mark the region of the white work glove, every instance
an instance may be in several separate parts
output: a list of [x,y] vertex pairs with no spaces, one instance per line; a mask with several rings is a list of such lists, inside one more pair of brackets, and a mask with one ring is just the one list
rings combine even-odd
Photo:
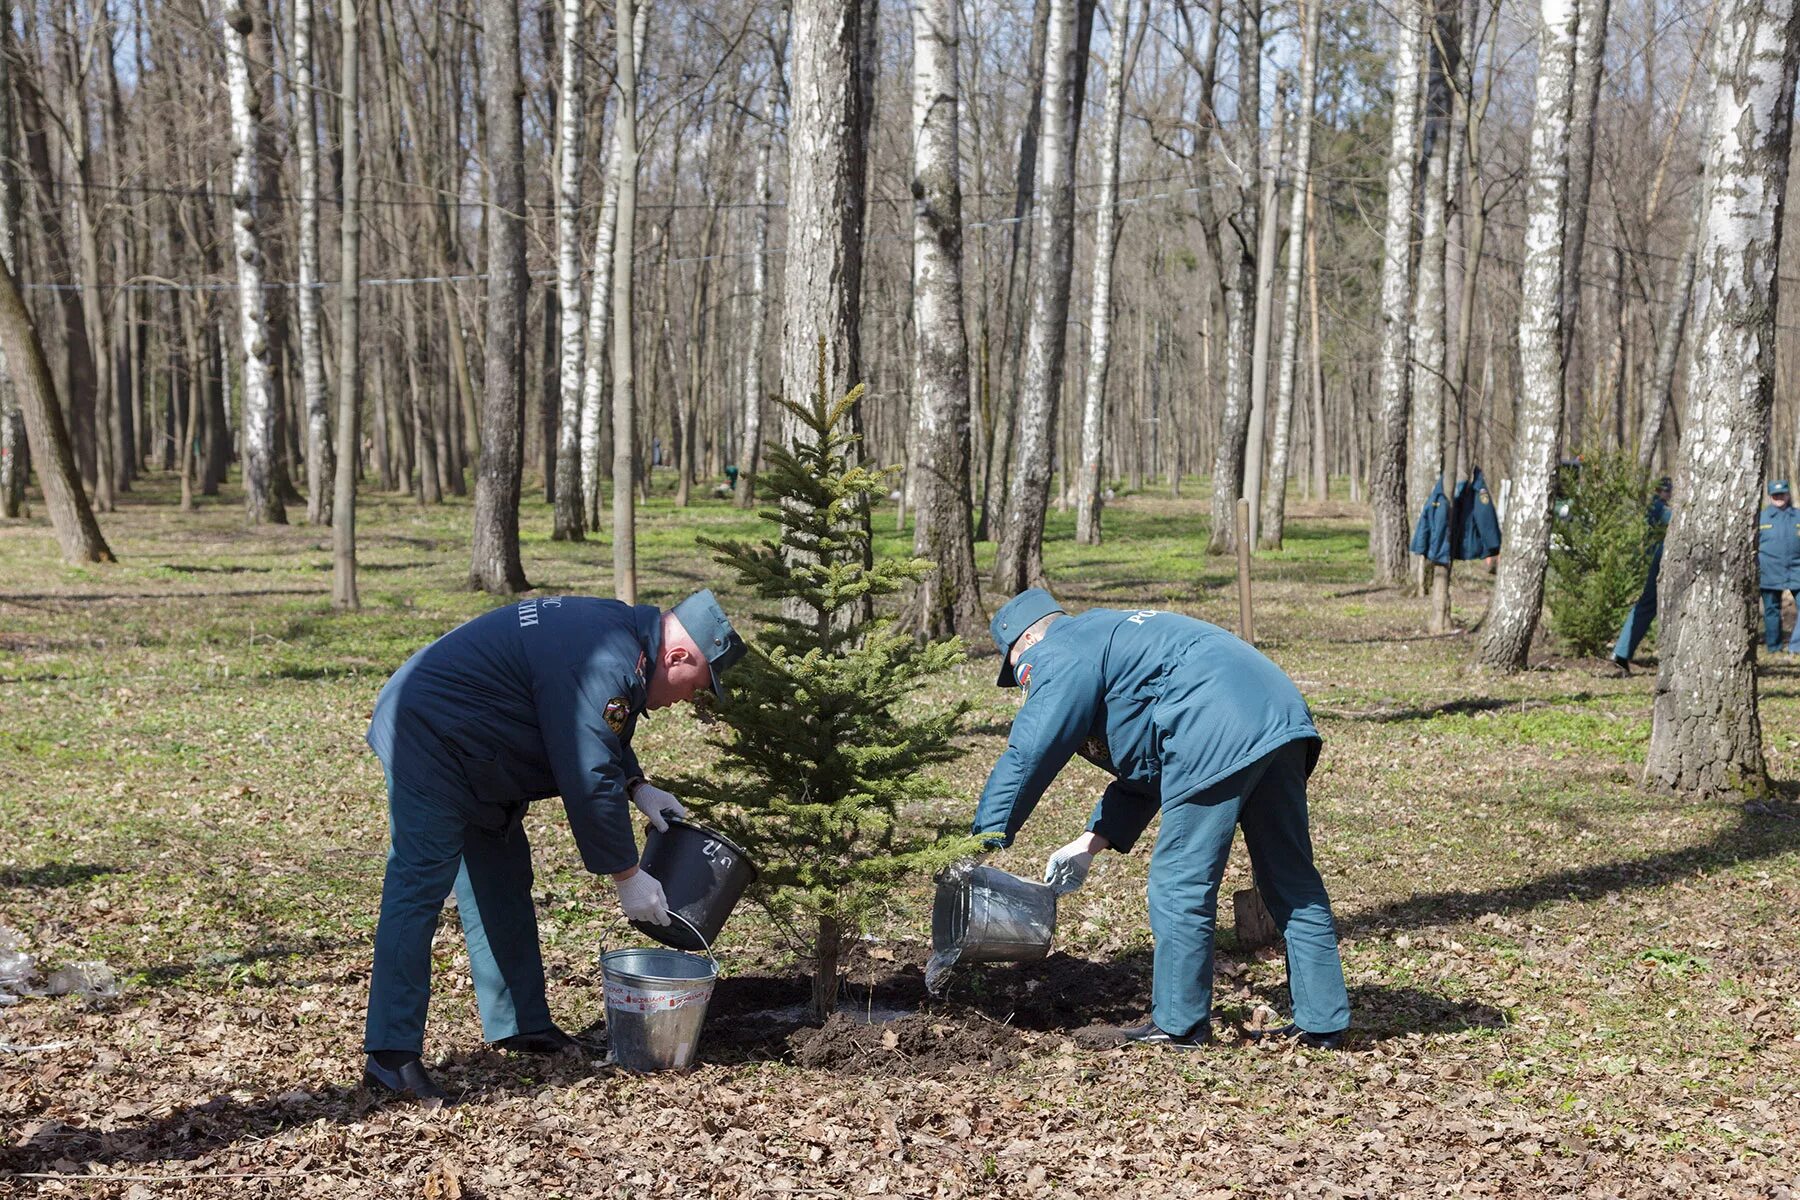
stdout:
[[688,812],[675,796],[645,781],[638,784],[633,790],[631,796],[632,801],[644,814],[654,828],[660,832],[666,832],[668,828],[666,817],[685,818]]
[[1058,897],[1072,892],[1084,885],[1096,851],[1106,848],[1110,843],[1096,833],[1086,832],[1054,852],[1045,863],[1044,880]]
[[669,925],[671,921],[665,892],[659,880],[639,868],[632,876],[617,882],[619,898],[624,914],[628,919],[663,926]]

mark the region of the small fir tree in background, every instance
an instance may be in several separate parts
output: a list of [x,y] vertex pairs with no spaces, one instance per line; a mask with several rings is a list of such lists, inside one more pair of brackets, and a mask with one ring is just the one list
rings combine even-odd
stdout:
[[1652,492],[1649,474],[1638,466],[1634,453],[1585,454],[1561,471],[1554,503],[1547,597],[1553,631],[1577,654],[1590,657],[1609,652],[1626,613],[1639,594],[1647,576],[1652,550],[1665,531],[1648,523],[1647,513]]
[[907,703],[923,680],[963,661],[958,638],[919,642],[886,618],[871,618],[872,600],[898,592],[934,569],[927,559],[873,558],[867,514],[874,499],[884,495],[894,470],[866,467],[856,462],[857,437],[847,431],[848,414],[863,392],[861,384],[836,402],[828,400],[821,344],[817,391],[808,404],[779,401],[799,424],[791,446],[771,449],[757,480],[759,495],[777,506],[759,514],[775,528],[775,537],[754,542],[702,540],[759,598],[780,603],[780,614],[767,618],[729,679],[730,697],[718,710],[726,735],[712,739],[721,756],[712,774],[679,781],[679,792],[699,802],[709,823],[744,843],[759,866],[761,898],[814,964],[813,1011],[821,1022],[835,1009],[843,947],[897,885],[969,854],[976,841],[928,812],[949,790],[928,768],[959,756],[951,743],[969,706],[963,701],[922,712]]

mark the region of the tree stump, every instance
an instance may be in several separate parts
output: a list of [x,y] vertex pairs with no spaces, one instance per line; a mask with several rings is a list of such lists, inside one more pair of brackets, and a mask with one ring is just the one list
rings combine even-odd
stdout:
[[1233,895],[1235,934],[1239,946],[1246,949],[1256,949],[1280,942],[1280,932],[1256,888],[1236,890]]

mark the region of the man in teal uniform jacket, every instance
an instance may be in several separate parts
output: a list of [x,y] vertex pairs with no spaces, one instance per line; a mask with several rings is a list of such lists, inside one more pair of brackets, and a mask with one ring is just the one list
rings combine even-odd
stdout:
[[[1793,595],[1800,605],[1800,511],[1792,507],[1789,483],[1785,480],[1775,480],[1768,487],[1768,502],[1759,517],[1758,565],[1765,626],[1765,646],[1772,653],[1782,649],[1782,626],[1781,605],[1784,592]],[[1792,639],[1786,648],[1789,653],[1800,652],[1800,618],[1796,619]]]
[[1124,1034],[1129,1041],[1187,1048],[1209,1041],[1217,898],[1235,830],[1241,824],[1259,889],[1285,939],[1295,1022],[1276,1032],[1314,1046],[1336,1047],[1349,1023],[1350,1013],[1329,899],[1312,859],[1305,784],[1321,750],[1320,738],[1299,690],[1273,662],[1222,628],[1171,612],[1094,609],[1071,617],[1041,588],[1015,596],[995,616],[990,630],[1003,657],[997,685],[1020,687],[1026,695],[1003,753],[988,779],[971,828],[1008,845],[1059,770],[1077,753],[1113,775],[1082,835],[1053,854],[1044,877],[1061,894],[1084,883],[1094,854],[1109,848],[1127,852],[1160,811],[1161,826],[1149,868],[1148,902],[1155,943],[1152,1013],[1147,1023]]
[[474,618],[415,653],[384,685],[366,738],[384,765],[388,782],[391,840],[377,930],[365,1039],[365,1082],[379,1089],[422,1098],[445,1098],[421,1064],[433,936],[445,899],[454,890],[487,1041],[511,1050],[550,1054],[574,1043],[550,1017],[533,905],[530,847],[520,822],[530,801],[560,794],[585,867],[614,879],[627,918],[669,924],[662,884],[639,868],[629,805],[635,804],[657,828],[686,813],[676,798],[646,782],[630,744],[640,714],[691,699],[702,686],[721,691],[720,677],[746,650],[710,591],[701,591],[671,611],[587,597],[529,599]]

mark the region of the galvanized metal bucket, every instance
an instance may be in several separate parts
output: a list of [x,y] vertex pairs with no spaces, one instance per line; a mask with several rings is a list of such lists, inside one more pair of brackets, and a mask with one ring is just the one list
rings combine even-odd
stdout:
[[[696,1054],[701,1030],[719,969],[716,959],[679,950],[658,948],[632,948],[607,951],[600,956],[611,1059],[626,1069],[643,1073],[690,1069]],[[679,914],[671,913],[675,920],[684,920]]]
[[932,934],[934,951],[965,963],[1034,961],[1044,958],[1050,951],[1056,922],[1056,895],[1047,885],[1023,879],[993,867],[982,866],[948,872],[939,878],[933,911]]

